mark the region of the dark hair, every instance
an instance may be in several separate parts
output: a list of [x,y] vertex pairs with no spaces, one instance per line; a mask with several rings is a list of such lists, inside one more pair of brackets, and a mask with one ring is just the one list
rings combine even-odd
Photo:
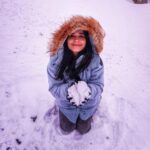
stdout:
[[[74,79],[78,81],[80,80],[79,75],[79,73],[85,69],[86,68],[87,68],[90,63],[93,56],[93,52],[91,43],[89,37],[89,33],[86,31],[84,31],[84,35],[86,40],[86,44],[84,49],[82,51],[78,53],[77,57],[74,56],[72,51],[68,48],[68,46],[67,42],[68,38],[65,40],[64,45],[64,51],[62,60],[59,65],[57,71],[57,79],[62,79],[64,78],[63,74],[65,70],[67,74],[68,74],[70,79]],[[83,54],[84,56],[77,68],[75,68],[76,59],[81,55]]]

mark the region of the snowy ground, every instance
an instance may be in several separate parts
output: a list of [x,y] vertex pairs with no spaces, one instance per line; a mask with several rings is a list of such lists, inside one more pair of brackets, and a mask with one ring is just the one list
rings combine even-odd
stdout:
[[[149,109],[150,103],[149,99],[150,97],[150,44],[150,0],[148,4],[136,5],[130,0],[115,0],[111,1],[107,0],[103,1],[93,0],[65,0],[61,1],[57,0],[53,1],[47,0],[21,0],[1,0],[0,3],[0,150],[61,150],[65,149],[74,150],[149,150],[150,146],[149,142],[150,138],[150,113]],[[106,34],[104,50],[101,56],[104,62],[105,68],[105,87],[100,107],[95,116],[92,125],[92,129],[89,133],[82,136],[75,131],[68,135],[62,134],[57,123],[59,123],[57,110],[53,109],[54,99],[48,91],[48,87],[46,69],[49,58],[47,51],[48,42],[53,31],[66,19],[75,14],[79,14],[87,16],[91,16],[99,20],[105,30]]]

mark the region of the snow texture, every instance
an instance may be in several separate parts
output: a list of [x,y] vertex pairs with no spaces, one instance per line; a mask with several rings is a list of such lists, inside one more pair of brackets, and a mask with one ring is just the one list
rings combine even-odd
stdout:
[[[150,103],[150,46],[150,1],[146,4],[134,4],[132,0],[102,0],[65,0],[61,1],[57,0],[53,1],[47,0],[1,0],[0,3],[0,91],[0,150],[65,150],[66,148],[72,150],[150,150],[150,113],[149,109]],[[101,55],[104,63],[105,71],[105,85],[100,106],[93,119],[91,132],[81,136],[76,130],[69,134],[63,134],[59,127],[58,108],[54,105],[55,100],[48,91],[48,85],[46,69],[49,60],[48,47],[48,42],[53,32],[63,21],[76,14],[88,16],[91,16],[100,21],[106,33],[106,37],[104,43],[104,49]]]
[[85,102],[87,102],[91,95],[91,91],[86,82],[84,81],[78,81],[78,83],[74,83],[73,85],[68,88],[68,98],[70,101],[70,103],[72,103],[77,106],[82,105],[84,105]]

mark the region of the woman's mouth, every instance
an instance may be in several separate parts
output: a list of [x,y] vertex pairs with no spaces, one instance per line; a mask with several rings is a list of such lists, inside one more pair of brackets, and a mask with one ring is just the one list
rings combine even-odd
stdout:
[[83,45],[76,44],[72,44],[72,46],[77,47],[79,47]]

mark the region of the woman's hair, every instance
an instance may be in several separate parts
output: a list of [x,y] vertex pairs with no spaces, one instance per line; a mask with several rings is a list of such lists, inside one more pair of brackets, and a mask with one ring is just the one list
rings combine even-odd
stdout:
[[[63,74],[65,70],[67,74],[68,74],[70,79],[80,80],[79,75],[79,73],[85,69],[86,68],[87,68],[90,63],[93,56],[93,52],[91,43],[89,37],[89,33],[86,31],[84,31],[84,35],[86,40],[86,44],[84,48],[81,52],[78,53],[77,57],[74,56],[72,51],[69,48],[67,42],[68,38],[65,40],[64,45],[64,50],[63,57],[59,65],[58,66],[56,78],[58,79],[62,79],[64,78]],[[77,68],[75,68],[76,59],[81,55],[83,54],[84,56]]]

